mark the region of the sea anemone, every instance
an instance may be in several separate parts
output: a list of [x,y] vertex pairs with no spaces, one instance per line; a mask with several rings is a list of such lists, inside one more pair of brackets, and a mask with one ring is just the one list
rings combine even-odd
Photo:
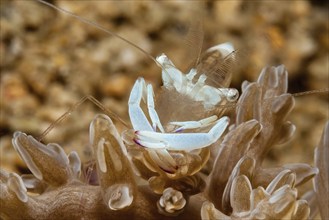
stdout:
[[[262,163],[269,150],[275,145],[287,142],[293,135],[296,127],[286,119],[294,105],[294,97],[287,92],[287,72],[284,66],[264,68],[256,82],[243,82],[242,87],[242,95],[234,108],[236,113],[229,130],[219,142],[192,155],[182,151],[169,151],[182,164],[180,175],[172,176],[154,165],[154,161],[150,160],[142,147],[127,148],[112,121],[107,115],[96,115],[90,126],[90,144],[93,149],[93,157],[97,172],[93,174],[93,178],[83,172],[83,167],[93,166],[82,163],[76,151],[66,155],[61,146],[53,143],[46,145],[21,132],[15,132],[12,141],[13,146],[24,161],[32,174],[21,176],[1,169],[0,174],[1,203],[0,218],[7,219],[115,219],[121,218],[142,219],[279,219],[287,218],[296,219],[306,219],[316,215],[319,210],[322,219],[328,218],[328,174],[329,122],[325,127],[322,138],[315,152],[315,167],[302,163],[286,164],[282,166],[270,168],[262,168]],[[314,180],[314,190],[303,196],[298,194],[298,187],[313,178]]]

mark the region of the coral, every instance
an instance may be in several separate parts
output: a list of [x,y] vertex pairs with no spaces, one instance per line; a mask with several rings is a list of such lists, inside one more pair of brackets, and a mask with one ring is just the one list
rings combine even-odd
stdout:
[[[120,218],[127,219],[251,219],[278,219],[282,218],[305,219],[316,214],[318,208],[323,219],[328,216],[328,197],[324,198],[328,191],[328,123],[324,131],[322,139],[315,153],[316,167],[301,163],[287,164],[278,167],[264,168],[262,163],[269,150],[275,145],[287,142],[294,133],[295,126],[286,119],[294,105],[294,97],[287,92],[287,72],[283,66],[264,68],[257,82],[245,82],[242,86],[242,96],[234,107],[236,115],[232,124],[220,144],[217,142],[210,147],[189,152],[183,151],[168,151],[179,166],[175,174],[159,168],[150,157],[148,150],[137,146],[126,148],[122,138],[110,118],[104,114],[96,115],[90,126],[90,144],[93,150],[94,162],[89,164],[82,163],[77,152],[72,152],[67,155],[59,144],[43,144],[32,137],[21,132],[15,132],[12,142],[13,146],[24,161],[32,174],[21,176],[15,173],[9,173],[1,169],[0,174],[0,217],[4,219],[116,219]],[[303,197],[298,194],[298,187],[314,177],[315,192]],[[84,167],[91,167],[95,163],[96,171],[89,175],[84,172]]]

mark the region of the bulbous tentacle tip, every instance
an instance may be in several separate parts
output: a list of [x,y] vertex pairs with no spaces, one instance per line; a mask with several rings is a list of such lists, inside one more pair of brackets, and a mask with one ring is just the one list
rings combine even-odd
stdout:
[[61,146],[57,144],[52,143],[47,145],[47,146],[38,141],[31,136],[29,136],[21,132],[15,132],[12,141],[14,147],[26,164],[30,170],[37,179],[42,180],[51,185],[60,185],[66,183],[71,177],[70,172],[69,161],[67,156]]
[[255,189],[252,190],[250,197],[251,206],[251,210],[255,210],[261,201],[267,200],[270,196],[271,195],[267,193],[263,187],[260,186]]
[[29,192],[35,193],[37,194],[41,194],[45,191],[48,186],[45,182],[38,179],[33,175],[31,174],[22,174],[21,177],[25,186]]
[[72,152],[68,155],[69,165],[71,169],[70,169],[72,173],[73,176],[77,178],[79,178],[81,173],[81,161],[79,156],[77,152],[74,151]]
[[272,104],[272,109],[271,107],[272,112],[276,115],[288,115],[293,108],[295,104],[295,102],[293,97],[291,94],[285,93],[275,98]]
[[14,192],[17,197],[21,202],[26,203],[28,200],[27,190],[23,182],[22,178],[18,175],[14,173],[10,173],[7,181],[7,185],[9,189],[13,192]]
[[28,150],[26,150],[30,148],[30,143],[26,134],[19,131],[16,131],[13,136],[12,143],[15,149],[26,164],[35,177],[39,179],[40,180],[44,179],[43,178],[41,171],[40,171],[38,166],[35,163]]
[[293,188],[292,189],[289,185],[285,185],[273,192],[273,193],[269,199],[268,202],[270,206],[268,210],[269,211],[271,212],[273,216],[282,217],[287,214],[289,213],[291,215],[294,208],[297,196],[297,190]]
[[231,206],[233,209],[233,213],[246,212],[250,210],[250,206],[251,204],[250,200],[250,196],[252,189],[251,183],[250,182],[248,178],[244,175],[241,175],[234,178],[231,189],[230,196],[230,200]]
[[184,209],[187,203],[187,202],[182,193],[181,192],[170,187],[166,188],[163,192],[163,194],[160,198],[157,204],[158,208],[158,211],[162,214],[168,216],[178,216]]
[[301,185],[305,183],[310,180],[319,173],[319,169],[308,164],[304,163],[293,163],[291,164],[287,164],[283,166],[284,169],[288,169],[292,171],[296,176],[295,181],[295,185],[296,187]]
[[286,70],[284,65],[282,65],[275,67],[275,66],[263,68],[257,81],[257,83],[261,84],[262,86],[268,90],[275,90],[277,95],[279,95],[287,92],[288,84],[288,75],[287,70]]
[[131,185],[125,184],[116,184],[111,186],[110,186],[106,191],[105,195],[103,197],[111,210],[120,210],[124,209],[132,205],[134,199],[133,192]]
[[271,181],[271,183],[267,186],[266,191],[267,192],[270,194],[274,193],[276,190],[285,185],[287,185],[292,188],[295,187],[296,179],[296,174],[294,173],[290,170],[287,169],[282,171]]
[[103,197],[104,200],[110,209],[115,210],[122,209],[131,205],[137,192],[137,187],[135,181],[133,172],[129,161],[127,157],[127,152],[123,142],[111,119],[107,115],[100,114],[95,117],[90,126],[90,135],[91,143],[94,149],[98,175]]
[[[237,177],[242,176],[250,178],[252,177],[255,169],[256,161],[252,158],[247,156],[243,156],[238,162],[235,166],[229,178],[223,193],[222,200],[222,211],[227,212],[229,212],[233,206],[229,204],[235,201],[231,201],[232,195],[234,194],[234,190],[236,190],[237,189],[232,189],[234,181],[236,181]],[[238,192],[239,190],[243,192],[246,190],[242,190],[241,186],[238,187]],[[241,181],[241,177],[240,180],[238,181]],[[238,196],[241,197],[241,195]],[[235,185],[236,187],[236,182]]]
[[231,220],[231,217],[224,214],[220,211],[215,208],[214,204],[208,201],[205,201],[202,206],[201,209],[201,219],[203,220],[216,219]]

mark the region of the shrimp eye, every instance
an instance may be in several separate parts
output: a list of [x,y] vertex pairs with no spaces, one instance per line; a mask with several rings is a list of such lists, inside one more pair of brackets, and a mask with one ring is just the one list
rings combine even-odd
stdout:
[[231,88],[233,89],[229,89],[227,96],[227,100],[230,102],[233,102],[237,100],[239,96],[239,93],[237,89]]

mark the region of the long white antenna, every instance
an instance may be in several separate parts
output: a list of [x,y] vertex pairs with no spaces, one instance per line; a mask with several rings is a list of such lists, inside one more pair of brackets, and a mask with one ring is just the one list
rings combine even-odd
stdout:
[[111,31],[92,21],[79,16],[69,11],[54,5],[43,0],[35,0],[50,7],[68,15],[77,19],[82,22],[86,24],[91,25],[100,30],[108,34],[118,38],[123,41],[137,49],[155,62],[158,66],[162,68],[162,65],[152,56],[143,49],[135,44],[131,42],[119,35],[114,32]]

